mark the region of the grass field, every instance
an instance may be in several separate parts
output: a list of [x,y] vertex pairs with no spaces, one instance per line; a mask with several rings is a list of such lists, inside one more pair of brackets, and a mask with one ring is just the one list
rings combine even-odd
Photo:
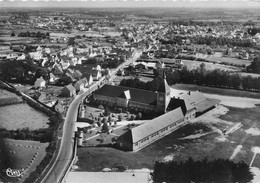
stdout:
[[[244,131],[253,126],[256,128],[260,129],[260,124],[257,122],[260,117],[260,108],[242,109],[232,108],[228,108],[228,112],[220,117],[213,113],[211,117],[207,116],[207,122],[204,122],[202,117],[192,125],[188,125],[165,137],[135,153],[131,152],[125,152],[110,148],[79,148],[77,152],[79,160],[76,165],[80,168],[76,171],[100,171],[104,168],[113,168],[119,165],[128,166],[129,169],[137,169],[146,168],[153,169],[154,161],[159,160],[166,161],[172,159],[181,161],[186,159],[192,157],[196,160],[206,157],[210,160],[217,158],[229,159],[238,145],[242,145],[241,151],[237,153],[233,160],[234,161],[240,161],[242,160],[249,164],[253,156],[251,148],[259,145],[260,141],[259,136],[252,136]],[[231,122],[240,122],[243,124],[242,128],[225,137],[219,131],[233,123]],[[253,164],[254,167],[260,167],[260,158],[258,154]],[[188,137],[185,139],[179,139],[184,137]],[[198,135],[196,139],[196,134]]]
[[[46,153],[46,149],[48,145],[48,143],[42,143],[34,141],[12,140],[14,139],[4,139],[3,144],[1,144],[1,147],[5,147],[4,149],[6,154],[9,156],[6,165],[8,166],[4,168],[19,169],[19,170],[23,169],[26,170],[24,176],[19,179],[15,178],[8,178],[3,172],[3,179],[9,182],[23,182],[23,180],[27,178],[32,171],[34,171],[37,166],[41,161],[44,157]],[[0,157],[3,161],[2,157]]]
[[201,86],[190,84],[177,84],[170,86],[175,89],[182,90],[193,91],[197,91],[199,90],[204,93],[212,94],[216,94],[230,96],[244,97],[260,99],[260,93],[254,92],[244,91],[240,90],[228,89],[224,89],[212,87]]
[[238,71],[241,69],[239,68],[234,66],[230,66],[219,64],[215,63],[217,64],[206,62],[196,61],[186,60],[182,60],[183,65],[186,66],[187,66],[188,69],[191,70],[199,68],[202,63],[206,64],[205,65],[205,69],[208,70],[213,70],[218,69],[228,71]]
[[22,99],[22,98],[18,96],[13,93],[10,92],[6,90],[0,89],[0,99],[4,98],[8,98],[12,97],[13,98],[17,98],[20,102]]
[[207,59],[209,61],[219,63],[224,63],[238,65],[242,66],[245,65],[247,66],[251,64],[251,60],[246,60],[235,58],[222,57],[208,56]]
[[47,116],[31,107],[27,104],[15,104],[17,105],[12,105],[1,107],[0,108],[0,115],[1,127],[6,129],[8,130],[12,130],[24,128],[28,128],[33,130],[36,129],[42,128],[46,128],[50,125],[47,124],[49,121]]

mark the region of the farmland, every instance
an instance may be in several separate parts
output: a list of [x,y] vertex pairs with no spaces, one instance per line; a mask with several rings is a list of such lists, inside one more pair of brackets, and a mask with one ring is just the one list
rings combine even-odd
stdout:
[[[22,170],[22,169],[26,170],[24,176],[20,177],[19,179],[17,178],[10,178],[3,174],[4,177],[0,177],[4,180],[13,182],[14,181],[21,182],[28,177],[31,172],[35,170],[36,166],[39,164],[46,154],[45,151],[49,143],[42,143],[34,141],[27,141],[8,139],[4,139],[2,142],[1,147],[5,147],[5,152],[8,157],[5,168],[17,169]],[[1,160],[3,160],[3,157],[1,157]]]
[[48,116],[38,111],[31,107],[27,104],[15,104],[17,105],[12,105],[1,107],[0,108],[0,115],[1,127],[6,129],[9,130],[14,130],[24,128],[28,128],[32,130],[42,128],[46,128],[49,126],[48,123]]

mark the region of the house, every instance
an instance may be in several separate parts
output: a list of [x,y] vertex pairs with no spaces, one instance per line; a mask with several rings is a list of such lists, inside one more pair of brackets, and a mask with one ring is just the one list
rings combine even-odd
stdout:
[[45,87],[46,81],[41,77],[39,78],[35,81],[34,86],[36,88],[40,88]]
[[68,97],[74,97],[72,96],[76,95],[76,89],[70,84],[66,86],[61,90],[61,96]]
[[36,90],[32,97],[33,98],[39,101],[41,101],[41,102],[46,100],[47,98],[47,97],[46,93],[37,91]]
[[75,87],[76,91],[82,91],[84,88],[84,82],[83,84],[82,80],[77,81],[74,85],[74,89]]
[[72,72],[72,76],[76,79],[80,79],[82,77],[82,73],[78,70],[76,70],[73,74]]
[[88,85],[91,85],[93,82],[94,81],[92,75],[90,74],[89,74],[85,75],[85,76],[88,81]]
[[93,70],[91,70],[90,73],[92,76],[94,81],[95,81],[99,80],[102,76],[100,71],[95,69]]
[[50,73],[49,76],[50,77],[49,81],[50,83],[54,83],[58,78],[52,73]]

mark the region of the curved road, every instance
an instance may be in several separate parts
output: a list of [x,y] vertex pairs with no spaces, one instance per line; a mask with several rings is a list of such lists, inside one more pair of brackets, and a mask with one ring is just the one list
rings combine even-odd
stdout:
[[[99,81],[95,83],[82,94],[81,95],[77,95],[70,105],[67,112],[66,118],[64,122],[62,139],[61,140],[61,145],[56,159],[52,166],[49,170],[47,174],[43,179],[41,182],[44,183],[57,183],[61,182],[64,176],[64,173],[68,170],[68,166],[71,162],[73,152],[74,138],[73,140],[74,135],[75,123],[77,119],[77,114],[78,110],[77,110],[82,100],[93,91],[98,88],[98,87],[105,79],[105,77],[102,77]],[[138,58],[140,56],[141,52],[136,52],[135,56],[132,58],[123,63],[116,69],[111,73],[111,78],[112,78],[116,75],[117,71]]]

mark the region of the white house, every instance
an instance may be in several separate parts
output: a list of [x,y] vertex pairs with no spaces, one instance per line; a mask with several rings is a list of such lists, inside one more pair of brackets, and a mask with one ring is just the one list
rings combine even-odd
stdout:
[[39,78],[35,81],[34,86],[36,88],[40,88],[45,87],[46,81],[41,77]]

